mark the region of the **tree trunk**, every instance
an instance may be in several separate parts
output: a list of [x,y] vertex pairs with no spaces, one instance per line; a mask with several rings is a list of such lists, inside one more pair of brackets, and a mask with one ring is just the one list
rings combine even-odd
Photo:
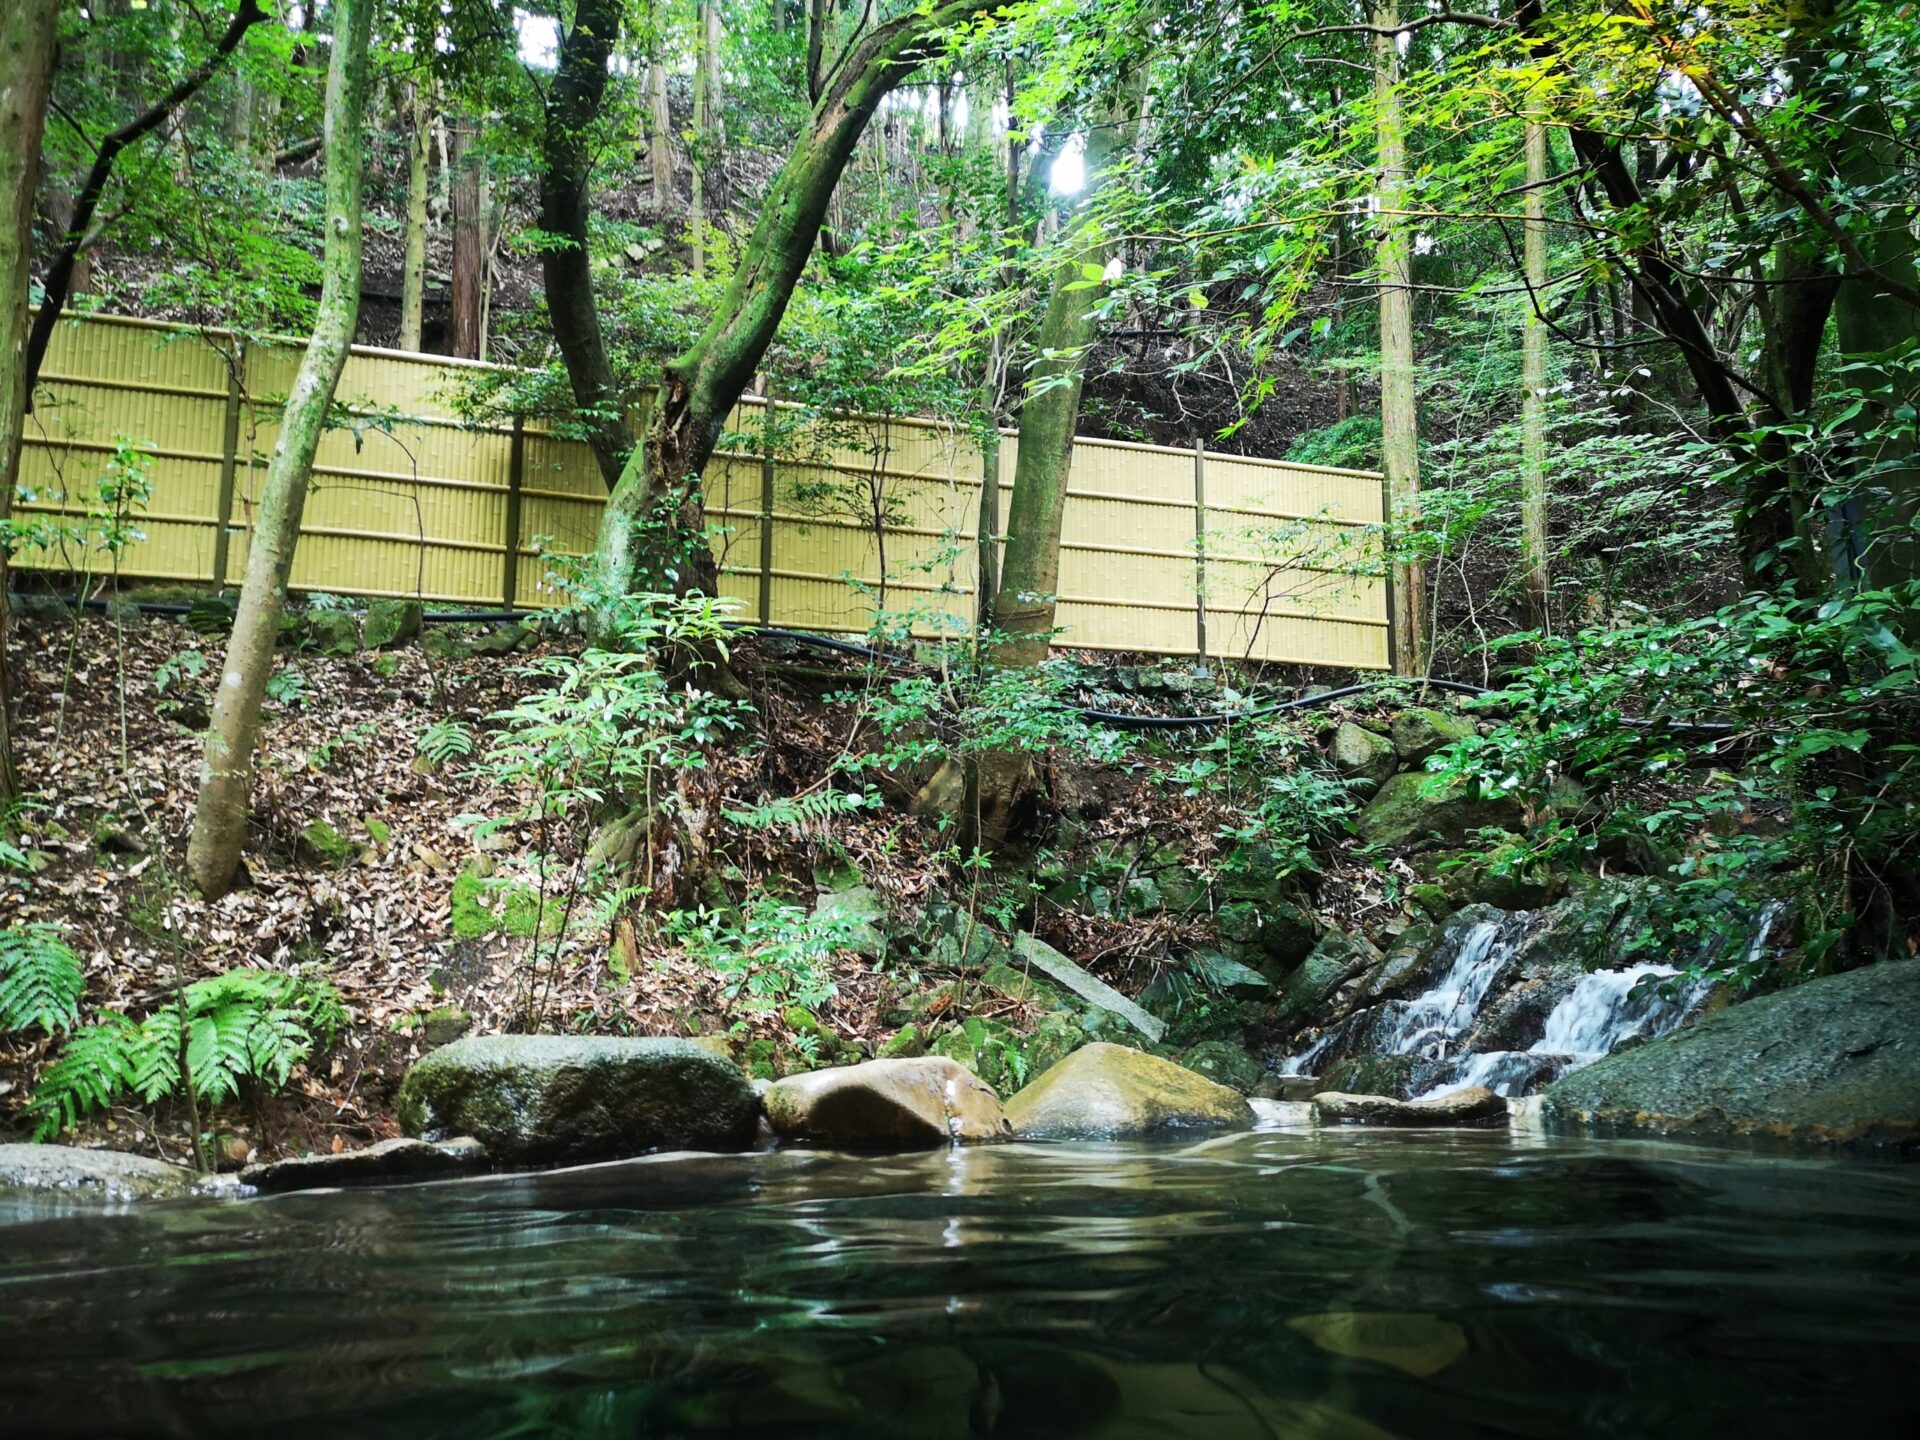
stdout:
[[707,214],[707,177],[722,144],[721,131],[716,119],[719,108],[719,57],[722,35],[718,5],[712,0],[705,0],[696,11],[696,56],[693,83],[693,108],[692,183],[689,221],[692,252],[692,275],[702,277],[705,269]]
[[203,896],[214,900],[231,889],[239,866],[247,823],[253,758],[264,691],[272,664],[313,461],[357,322],[361,281],[364,167],[369,38],[374,0],[334,0],[332,45],[324,115],[326,215],[322,294],[313,333],[285,404],[280,435],[271,458],[208,735],[188,859],[191,880]]
[[718,575],[706,534],[700,480],[730,410],[744,392],[776,331],[817,237],[831,197],[861,134],[883,98],[910,75],[929,51],[929,42],[948,27],[991,7],[992,0],[949,0],[928,10],[908,13],[874,27],[856,45],[834,77],[763,201],[727,290],[697,341],[668,364],[645,442],[632,451],[605,508],[599,537],[600,583],[610,597],[645,588],[712,594]]
[[[10,518],[19,470],[28,399],[26,357],[29,326],[27,302],[34,198],[61,11],[61,0],[10,0],[0,15],[0,196],[6,197],[6,209],[0,216],[0,345],[0,527]],[[7,547],[0,544],[0,804],[11,805],[20,797],[11,736]]]
[[[1020,415],[1018,451],[999,590],[993,612],[999,636],[994,658],[1004,666],[1034,666],[1046,658],[1056,618],[1061,529],[1087,354],[1098,336],[1097,290],[1087,287],[1082,266],[1104,267],[1118,252],[1117,242],[1101,235],[1098,221],[1090,218],[1077,227],[1052,278],[1047,310],[1034,346],[1037,354]],[[1086,176],[1083,206],[1090,209],[1115,162],[1129,152],[1144,96],[1144,69],[1123,81],[1120,93],[1098,108],[1084,138]]]
[[551,237],[540,253],[551,324],[570,379],[576,407],[606,484],[611,487],[619,478],[632,438],[619,398],[593,295],[589,235],[592,129],[604,100],[608,61],[620,25],[621,0],[579,0],[574,27],[563,36],[545,108],[539,227]]
[[[1394,34],[1377,34],[1374,41],[1376,119],[1379,174],[1380,230],[1376,254],[1381,360],[1382,455],[1389,499],[1388,537],[1393,549],[1400,550],[1420,516],[1416,373],[1412,310],[1411,227],[1407,216],[1408,184],[1404,126],[1399,89],[1400,55]],[[1427,622],[1424,565],[1404,556],[1393,561],[1393,629],[1397,670],[1407,676],[1427,673]],[[1398,27],[1398,0],[1379,0],[1374,12],[1375,28],[1390,33]]]
[[457,358],[478,359],[480,352],[487,252],[486,230],[480,172],[482,158],[476,151],[473,123],[462,119],[452,126],[449,151],[452,247],[448,352]]
[[671,117],[665,65],[657,59],[650,64],[648,78],[649,116],[648,155],[656,210],[663,215],[675,208],[678,200],[671,149]]
[[430,90],[426,81],[417,81],[405,88],[407,119],[411,126],[402,287],[402,307],[397,348],[418,353],[422,344],[426,264],[431,138]]
[[1529,625],[1544,633],[1551,624],[1545,433],[1548,334],[1543,315],[1548,262],[1545,220],[1545,187],[1547,176],[1547,130],[1541,120],[1528,119],[1525,132],[1524,265],[1528,304],[1523,324],[1521,378],[1522,388],[1521,544],[1523,577]]

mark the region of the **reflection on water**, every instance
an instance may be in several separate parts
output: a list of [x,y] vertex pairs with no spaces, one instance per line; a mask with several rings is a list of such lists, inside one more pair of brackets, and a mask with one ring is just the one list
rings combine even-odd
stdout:
[[1469,1436],[1789,1436],[1901,1434],[1916,1396],[1909,1363],[1920,1340],[1920,1174],[1908,1170],[1477,1133],[1311,1133],[1283,1128],[1185,1146],[1002,1147],[887,1159],[791,1154],[653,1160],[547,1176],[227,1204],[179,1203],[113,1214],[0,1212],[1,1431],[7,1435],[447,1436],[1270,1437],[1327,1440]]

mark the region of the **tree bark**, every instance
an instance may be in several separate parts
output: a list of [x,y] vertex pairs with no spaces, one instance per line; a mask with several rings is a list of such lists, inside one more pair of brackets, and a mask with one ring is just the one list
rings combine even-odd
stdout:
[[648,588],[712,594],[718,576],[706,533],[700,481],[729,411],[743,394],[776,331],[815,242],[836,185],[862,132],[883,98],[908,77],[927,55],[931,39],[952,25],[991,7],[992,0],[950,0],[923,12],[910,12],[874,27],[856,44],[836,72],[768,192],[723,298],[695,343],[668,364],[644,445],[635,446],[607,503],[599,535],[600,584],[610,597]]
[[[1088,218],[1076,228],[1052,277],[1047,310],[1035,343],[1037,354],[1021,411],[1013,496],[1009,507],[998,597],[992,610],[999,635],[994,658],[1004,666],[1034,666],[1046,658],[1056,618],[1061,528],[1088,351],[1098,337],[1097,292],[1086,287],[1083,266],[1104,268],[1118,252],[1118,242],[1101,234],[1098,219]],[[1085,208],[1091,209],[1115,162],[1129,153],[1144,96],[1144,70],[1137,70],[1113,97],[1098,108],[1085,135]]]
[[671,117],[665,64],[657,59],[650,64],[648,77],[649,115],[648,153],[655,209],[662,214],[668,213],[678,204],[671,147]]
[[476,152],[473,123],[463,119],[453,124],[449,143],[450,195],[452,242],[448,352],[457,358],[478,359],[480,354],[487,261],[487,240],[480,172],[481,156]]
[[590,132],[604,101],[608,61],[620,24],[622,0],[580,0],[572,29],[563,35],[545,107],[539,226],[550,238],[540,253],[550,319],[569,376],[577,410],[607,486],[617,481],[632,442],[605,345],[593,291],[589,239],[591,157]]
[[1547,130],[1541,120],[1529,119],[1525,126],[1525,194],[1523,210],[1523,262],[1529,301],[1523,322],[1521,379],[1522,395],[1521,536],[1522,570],[1529,625],[1544,633],[1551,625],[1551,579],[1548,550],[1545,420],[1547,377],[1547,329],[1544,320],[1547,250],[1545,219],[1545,189],[1547,177]]
[[431,139],[431,115],[430,92],[427,81],[416,81],[405,88],[407,121],[411,125],[402,286],[402,302],[398,346],[403,351],[419,352],[422,344],[426,265]]
[[[29,330],[28,293],[34,199],[58,33],[62,0],[12,0],[0,13],[0,197],[7,197],[0,218],[0,357],[0,528],[9,520],[17,482],[29,395],[26,358]],[[7,546],[0,543],[0,804],[10,805],[20,797],[12,744]]]
[[203,896],[213,900],[229,891],[238,871],[248,815],[253,758],[264,691],[272,663],[313,462],[357,322],[361,281],[365,130],[371,20],[375,0],[333,0],[334,29],[325,103],[326,221],[322,293],[313,333],[284,407],[280,435],[271,458],[208,735],[188,859],[190,878]]
[[[1399,25],[1398,0],[1379,0],[1374,12],[1374,40],[1377,159],[1379,168],[1380,229],[1376,252],[1381,360],[1382,455],[1390,506],[1387,536],[1397,551],[1420,516],[1416,368],[1412,310],[1411,227],[1407,217],[1408,183],[1404,125],[1399,89],[1400,57],[1394,33]],[[1424,565],[1405,557],[1394,560],[1392,621],[1397,669],[1404,675],[1425,675],[1427,668],[1427,614]]]

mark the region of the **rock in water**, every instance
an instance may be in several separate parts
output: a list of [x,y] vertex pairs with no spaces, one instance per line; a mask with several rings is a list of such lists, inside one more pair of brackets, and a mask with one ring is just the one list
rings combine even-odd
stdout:
[[740,1067],[697,1044],[677,1039],[512,1035],[469,1037],[429,1053],[406,1075],[397,1100],[400,1123],[406,1134],[431,1140],[463,1135],[476,1138],[496,1161],[509,1165],[579,1162],[636,1155],[662,1149],[741,1150],[753,1142],[760,1101]]
[[15,1191],[63,1192],[102,1200],[126,1200],[168,1198],[189,1193],[197,1179],[190,1170],[146,1157],[108,1150],[89,1150],[53,1144],[0,1144],[0,1192]]
[[1254,1112],[1240,1093],[1162,1059],[1115,1044],[1097,1043],[1079,1049],[1013,1096],[1005,1108],[1017,1135],[1029,1139],[1066,1140],[1149,1138],[1182,1132],[1245,1129],[1254,1125]]
[[1003,1140],[1011,1136],[1011,1126],[995,1092],[956,1060],[936,1057],[884,1059],[788,1077],[770,1086],[762,1100],[770,1124],[780,1140],[852,1149],[900,1149]]
[[1353,1123],[1390,1126],[1438,1126],[1504,1122],[1507,1112],[1506,1100],[1485,1087],[1472,1087],[1418,1100],[1400,1100],[1384,1096],[1325,1091],[1312,1099],[1315,1119],[1323,1123]]
[[436,1145],[422,1140],[401,1138],[382,1141],[368,1147],[331,1154],[314,1154],[251,1165],[240,1171],[239,1182],[263,1193],[423,1181],[483,1170],[487,1159],[485,1148],[477,1142],[463,1137]]
[[1904,960],[1814,980],[1787,991],[1739,1003],[1671,1035],[1605,1058],[1553,1084],[1544,1094],[1543,1117],[1550,1128],[1662,1135],[1692,1139],[1733,1137],[1829,1148],[1920,1155],[1920,960]]

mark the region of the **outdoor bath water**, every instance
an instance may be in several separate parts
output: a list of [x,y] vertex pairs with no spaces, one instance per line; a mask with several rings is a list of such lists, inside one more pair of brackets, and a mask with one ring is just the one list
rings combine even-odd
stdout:
[[996,1146],[887,1158],[800,1152],[643,1160],[544,1175],[257,1200],[172,1202],[112,1211],[40,1204],[0,1210],[0,1408],[6,1436],[436,1436],[1261,1437],[1787,1437],[1909,1434],[1920,1349],[1920,1173],[1910,1168],[1492,1132],[1272,1129],[1168,1145]]

